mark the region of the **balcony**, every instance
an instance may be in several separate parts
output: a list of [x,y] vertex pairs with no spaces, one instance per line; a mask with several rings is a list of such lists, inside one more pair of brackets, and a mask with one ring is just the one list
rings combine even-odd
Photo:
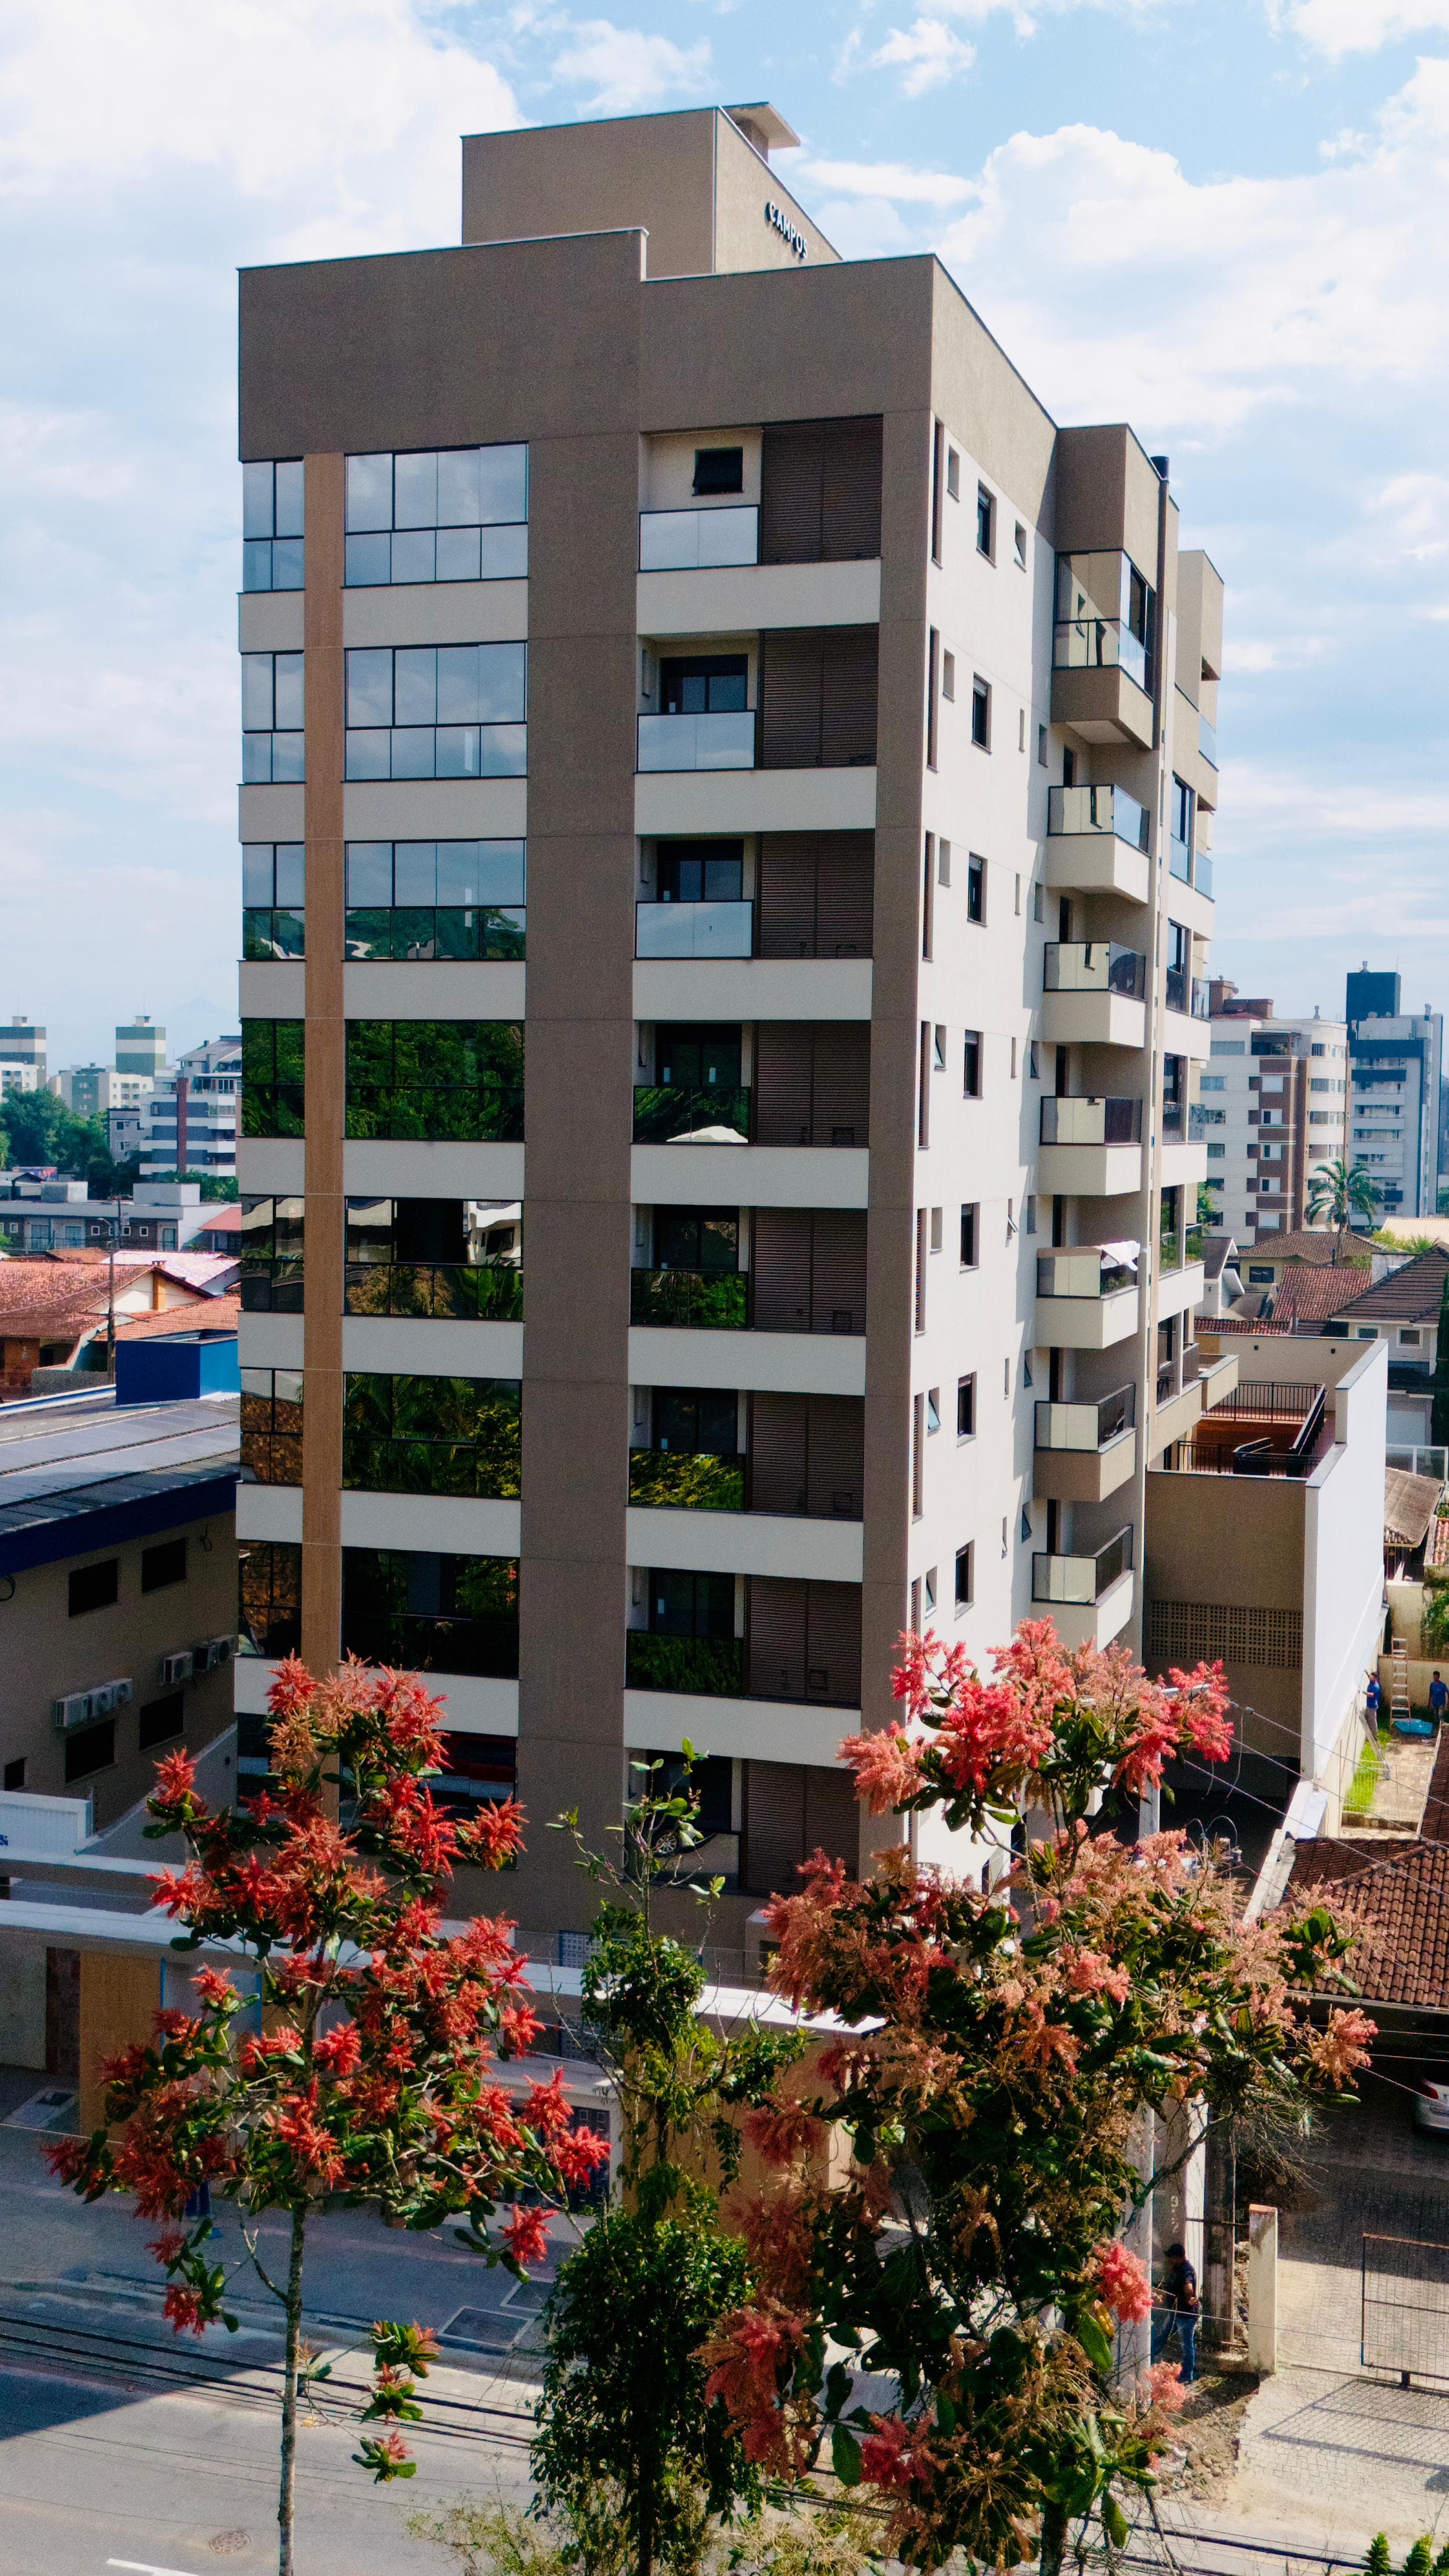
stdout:
[[1142,1104],[1141,1099],[1048,1097],[1041,1100],[1038,1187],[1045,1194],[1112,1196],[1137,1190],[1142,1182]]
[[749,1324],[749,1281],[746,1272],[635,1268],[631,1272],[631,1325],[638,1327],[674,1327],[709,1330],[745,1330]]
[[1150,830],[1148,811],[1121,788],[1105,784],[1050,788],[1049,794],[1046,883],[1062,890],[1117,892],[1130,900],[1146,903],[1149,889],[1148,853]]
[[673,1635],[633,1628],[626,1634],[626,1687],[710,1697],[739,1698],[745,1693],[745,1644],[743,1638]]
[[1198,1417],[1188,1464],[1191,1473],[1302,1480],[1311,1475],[1334,1439],[1334,1424],[1327,1418],[1325,1386],[1250,1380],[1241,1383]]
[[636,957],[640,959],[682,959],[749,958],[753,953],[754,904],[750,901],[731,900],[653,901],[636,904]]
[[1139,1245],[1135,1241],[1101,1245],[1071,1246],[1037,1255],[1037,1298],[1032,1340],[1037,1347],[1100,1349],[1114,1346],[1136,1330],[1138,1319],[1138,1277]]
[[1216,728],[1199,710],[1199,749],[1204,760],[1216,770],[1219,765]]
[[746,1460],[737,1453],[727,1454],[631,1448],[629,1458],[628,1500],[635,1507],[737,1512],[746,1510]]
[[1135,1464],[1135,1388],[1129,1384],[1094,1402],[1038,1402],[1035,1407],[1035,1467],[1033,1492],[1039,1497],[1067,1501],[1100,1501],[1129,1479]]
[[637,771],[643,773],[751,770],[756,766],[756,715],[752,709],[672,714],[643,714],[637,717]]
[[751,565],[758,563],[758,510],[754,505],[716,508],[642,512],[639,523],[639,570],[646,572],[699,569]]
[[1053,633],[1052,721],[1070,726],[1089,741],[1130,744],[1150,750],[1154,731],[1148,644],[1123,618],[1082,615],[1058,620]]
[[633,1141],[637,1144],[743,1144],[749,1142],[752,1096],[750,1086],[720,1086],[701,1088],[666,1086],[636,1086],[634,1093]]
[[1205,981],[1191,977],[1181,970],[1168,968],[1165,980],[1165,1003],[1168,1010],[1205,1021],[1209,1018],[1209,987]]
[[348,1265],[345,1275],[344,1310],[348,1315],[521,1322],[523,1315],[523,1276],[521,1267],[511,1263],[429,1264],[380,1262]]
[[1043,1036],[1050,1042],[1114,1044],[1139,1048],[1145,1043],[1145,956],[1116,942],[1048,943],[1044,956]]
[[1033,1555],[1033,1602],[1051,1608],[1060,1634],[1068,1645],[1107,1642],[1129,1615],[1132,1595],[1133,1531],[1129,1524],[1093,1554],[1055,1555],[1038,1552]]

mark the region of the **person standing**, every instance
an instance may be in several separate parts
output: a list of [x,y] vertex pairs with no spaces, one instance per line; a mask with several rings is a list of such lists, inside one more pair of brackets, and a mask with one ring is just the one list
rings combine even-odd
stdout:
[[1382,1687],[1376,1671],[1370,1675],[1366,1691],[1366,1711],[1370,1725],[1376,1733],[1382,1698]]
[[1428,1704],[1431,1716],[1436,1724],[1442,1724],[1449,1706],[1449,1687],[1445,1684],[1440,1670],[1435,1667],[1428,1692]]
[[1200,2309],[1196,2272],[1180,2241],[1169,2246],[1162,2283],[1158,2293],[1151,2342],[1151,2360],[1159,2360],[1175,2332],[1179,2338],[1180,2374],[1183,2385],[1191,2385],[1196,2379],[1196,2338]]

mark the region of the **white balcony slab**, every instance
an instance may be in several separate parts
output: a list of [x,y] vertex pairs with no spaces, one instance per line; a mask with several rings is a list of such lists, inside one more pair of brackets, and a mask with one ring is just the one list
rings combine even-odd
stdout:
[[1164,1451],[1190,1434],[1203,1410],[1204,1389],[1202,1379],[1190,1382],[1161,1404],[1154,1404],[1149,1419],[1145,1444],[1145,1454],[1149,1468],[1159,1464]]
[[1033,1347],[1097,1350],[1115,1346],[1137,1332],[1139,1317],[1139,1289],[1134,1285],[1102,1298],[1038,1297],[1034,1308]]
[[374,1018],[394,1020],[457,1019],[521,1021],[525,1015],[526,967],[521,961],[476,961],[435,960],[412,962],[355,961],[344,966],[344,1007],[347,1018]]
[[403,1375],[519,1379],[523,1374],[524,1330],[522,1323],[433,1317],[395,1318],[376,1316],[346,1316],[343,1323],[343,1365],[348,1371]]
[[1095,1605],[1057,1604],[1033,1604],[1033,1617],[1052,1617],[1061,1641],[1070,1650],[1084,1645],[1104,1646],[1120,1633],[1132,1616],[1134,1600],[1134,1573],[1128,1568]]
[[1142,1188],[1143,1150],[1141,1144],[1073,1145],[1041,1145],[1037,1162],[1037,1187],[1040,1193],[1100,1197],[1134,1194]]
[[351,782],[344,788],[344,832],[348,839],[425,839],[523,836],[526,832],[527,780],[517,778]]
[[244,1313],[238,1320],[238,1357],[240,1367],[299,1369],[303,1366],[304,1320],[301,1314]]
[[867,1148],[834,1148],[651,1144],[632,1147],[632,1196],[635,1204],[861,1208],[868,1206],[869,1157]]
[[1207,1171],[1206,1141],[1177,1141],[1163,1142],[1160,1154],[1160,1186],[1190,1186],[1205,1180]]
[[520,1504],[515,1500],[344,1491],[341,1500],[341,1539],[342,1545],[517,1557],[520,1544]]
[[238,1656],[233,1665],[233,1707],[237,1714],[264,1715],[268,1713],[267,1694],[279,1667],[277,1659],[252,1656]]
[[1205,1277],[1203,1263],[1191,1262],[1181,1267],[1160,1271],[1157,1284],[1157,1313],[1160,1321],[1201,1304],[1205,1293]]
[[528,580],[510,580],[347,588],[343,595],[344,639],[346,646],[406,646],[526,639],[528,631]]
[[865,1336],[779,1333],[635,1326],[629,1332],[629,1382],[637,1386],[700,1386],[766,1392],[791,1392],[864,1396],[866,1376]]
[[295,1196],[305,1192],[305,1141],[300,1138],[271,1139],[242,1137],[237,1142],[237,1175],[240,1195]]
[[1121,994],[1059,991],[1044,992],[1041,1007],[1041,1033],[1048,1042],[1065,1043],[1105,1044],[1141,1050],[1146,1040],[1146,1003]]
[[1135,903],[1147,904],[1150,888],[1150,864],[1147,855],[1110,832],[1052,835],[1045,842],[1044,880],[1052,889],[1115,893]]
[[720,567],[639,573],[637,584],[638,631],[641,636],[711,635],[782,628],[807,628],[878,623],[880,614],[880,564],[878,559],[835,563]]
[[1206,1061],[1212,1052],[1210,1022],[1189,1014],[1168,1010],[1163,1013],[1163,1044],[1166,1052],[1200,1061]]
[[253,785],[241,785],[238,790],[238,839],[244,843],[298,841],[305,837],[305,787],[301,785]]
[[687,1737],[701,1754],[729,1758],[799,1763],[813,1767],[834,1768],[843,1737],[861,1731],[860,1711],[762,1700],[744,1700],[630,1689],[624,1692],[625,1744],[631,1752],[678,1753]]
[[479,1198],[507,1200],[522,1198],[524,1187],[524,1146],[520,1143],[421,1142],[414,1140],[356,1139],[344,1145],[344,1187],[350,1194],[400,1197]]
[[241,593],[238,598],[238,647],[241,652],[301,650],[304,644],[304,593],[300,591],[261,593]]
[[236,1534],[239,1541],[292,1543],[300,1544],[302,1536],[302,1495],[300,1487],[239,1483],[237,1487]]
[[[429,1671],[424,1677],[427,1688],[447,1701],[443,1724],[451,1731],[517,1738],[519,1730],[519,1687],[516,1679],[451,1674]],[[238,1714],[267,1715],[267,1694],[279,1666],[275,1660],[243,1655],[234,1663],[233,1707]]]
[[876,817],[877,773],[874,766],[842,769],[758,770],[645,774],[635,780],[636,831],[640,836],[806,830],[874,829]]
[[1190,886],[1175,877],[1164,875],[1165,897],[1172,919],[1205,938],[1214,936],[1216,919],[1214,899],[1195,886]]
[[630,1564],[844,1582],[861,1582],[863,1571],[863,1530],[861,1522],[687,1509],[630,1508],[626,1515],[628,1556]]
[[305,1016],[305,964],[300,961],[241,961],[238,970],[240,1016],[247,1018],[300,1019]]
[[873,970],[870,959],[751,959],[639,960],[634,966],[634,1012],[638,1021],[870,1020]]

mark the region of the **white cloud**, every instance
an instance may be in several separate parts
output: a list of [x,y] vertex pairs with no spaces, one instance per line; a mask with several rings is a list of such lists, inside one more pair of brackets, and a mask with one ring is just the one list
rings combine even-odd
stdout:
[[1376,497],[1372,505],[1376,513],[1392,521],[1392,538],[1400,554],[1421,562],[1433,561],[1449,553],[1449,476],[1419,471],[1395,476]]
[[1391,42],[1424,33],[1449,31],[1449,0],[1270,0],[1270,22],[1295,32],[1334,61],[1352,52],[1374,52]]
[[680,90],[698,89],[708,81],[712,49],[706,39],[684,50],[666,37],[616,27],[605,19],[580,22],[573,31],[574,42],[554,59],[553,70],[556,78],[592,88],[584,106],[603,113],[626,113],[648,108]]
[[892,29],[886,41],[869,58],[872,68],[901,69],[903,93],[913,99],[969,70],[975,59],[975,47],[954,34],[940,18],[919,16],[909,30]]
[[792,181],[839,191],[848,196],[945,207],[956,204],[974,194],[971,181],[957,174],[912,169],[900,163],[867,163],[811,158],[792,168]]

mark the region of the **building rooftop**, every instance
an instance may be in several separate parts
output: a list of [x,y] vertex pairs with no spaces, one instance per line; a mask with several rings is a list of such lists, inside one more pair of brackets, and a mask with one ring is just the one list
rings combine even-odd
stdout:
[[235,1396],[119,1407],[110,1388],[92,1394],[56,1402],[0,1407],[0,1575],[63,1559],[233,1509],[239,1449],[239,1401]]
[[1299,1263],[1292,1266],[1280,1281],[1273,1298],[1272,1311],[1274,1321],[1316,1331],[1324,1324],[1345,1312],[1363,1283],[1364,1272],[1357,1265],[1336,1268]]
[[1438,1479],[1419,1476],[1399,1469],[1388,1468],[1385,1482],[1385,1539],[1387,1544],[1417,1548],[1424,1539],[1443,1489]]
[[1350,1323],[1377,1321],[1420,1323],[1438,1320],[1445,1278],[1449,1273],[1449,1250],[1435,1250],[1411,1259],[1354,1298],[1330,1310]]
[[1332,1266],[1338,1259],[1339,1264],[1367,1265],[1381,1248],[1367,1237],[1352,1231],[1345,1237],[1341,1253],[1336,1229],[1300,1228],[1260,1236],[1251,1249],[1251,1257],[1256,1261],[1268,1260]]
[[1234,1236],[1225,1233],[1204,1235],[1202,1252],[1205,1280],[1210,1282],[1220,1277],[1225,1267],[1237,1268],[1241,1257]]
[[1321,1838],[1298,1844],[1288,1887],[1301,1895],[1309,1886],[1332,1885],[1334,1904],[1362,1934],[1362,1944],[1351,1964],[1353,1980],[1366,2002],[1449,2011],[1449,1843],[1410,1841],[1380,1856],[1379,1847]]

